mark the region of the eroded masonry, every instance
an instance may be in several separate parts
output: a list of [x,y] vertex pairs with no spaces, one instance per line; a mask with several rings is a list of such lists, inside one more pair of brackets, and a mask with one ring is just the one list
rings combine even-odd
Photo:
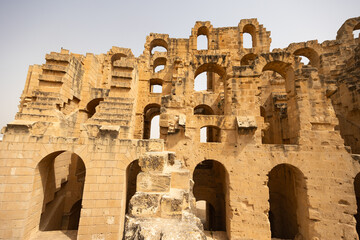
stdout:
[[[0,158],[0,239],[228,239],[297,239],[310,240],[359,239],[360,227],[360,84],[360,40],[357,32],[360,28],[360,17],[347,20],[339,29],[336,39],[320,43],[316,40],[290,44],[287,48],[270,50],[270,33],[255,19],[243,19],[236,27],[214,28],[210,22],[196,22],[188,39],[175,39],[166,34],[150,34],[146,39],[143,54],[136,59],[129,48],[113,47],[106,54],[75,54],[63,49],[46,55],[46,64],[30,66],[16,119],[4,127]],[[206,49],[197,49],[200,37],[207,41]],[[246,48],[243,40],[248,35],[253,44]],[[159,139],[153,139],[154,132],[159,134]]]

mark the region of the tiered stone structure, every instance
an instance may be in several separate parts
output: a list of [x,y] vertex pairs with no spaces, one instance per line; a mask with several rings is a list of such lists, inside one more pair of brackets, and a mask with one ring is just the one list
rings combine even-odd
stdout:
[[[237,27],[215,28],[208,22],[196,22],[189,39],[174,39],[165,34],[150,34],[146,39],[143,54],[136,59],[130,49],[115,47],[105,54],[74,54],[65,49],[47,54],[45,64],[30,66],[16,119],[3,128],[4,139],[0,144],[0,239],[176,239],[272,239],[303,239],[308,240],[359,239],[360,227],[360,117],[360,38],[352,33],[360,28],[360,17],[347,20],[338,31],[336,39],[320,43],[316,40],[290,44],[287,48],[270,50],[270,33],[255,19],[241,20]],[[153,119],[159,115],[160,139],[151,139]],[[207,49],[198,50],[197,42],[200,35],[207,38]],[[251,35],[252,47],[244,49],[244,36]],[[195,91],[199,80],[206,90]],[[309,64],[301,63],[301,58],[309,58]],[[203,73],[207,74],[206,79],[199,78]]]

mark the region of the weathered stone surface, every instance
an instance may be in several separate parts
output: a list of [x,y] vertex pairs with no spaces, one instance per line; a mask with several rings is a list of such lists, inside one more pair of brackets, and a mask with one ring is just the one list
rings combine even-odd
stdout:
[[170,189],[170,180],[171,178],[169,174],[164,174],[152,172],[143,172],[138,174],[137,183],[137,191],[144,192],[168,192]]
[[[0,239],[30,239],[45,236],[55,239],[54,234],[44,234],[55,229],[78,229],[76,239],[122,239],[124,232],[127,239],[205,239],[202,230],[216,232],[211,238],[248,239],[337,239],[350,240],[359,239],[355,227],[360,224],[360,215],[357,211],[360,197],[360,38],[352,33],[360,27],[360,17],[347,19],[338,31],[336,39],[320,43],[316,40],[290,44],[287,48],[270,50],[270,32],[255,19],[243,19],[234,27],[215,28],[210,22],[196,22],[188,38],[172,38],[166,34],[151,33],[147,36],[142,54],[135,58],[130,49],[113,47],[103,54],[76,54],[64,49],[46,56],[46,64],[30,66],[16,119],[1,130],[4,136],[0,144]],[[160,139],[149,139],[152,135],[151,125],[155,115],[160,117]],[[207,49],[198,49],[198,36],[207,37]],[[244,46],[245,34],[251,35],[252,45]],[[201,211],[202,222],[195,215]],[[129,223],[124,231],[126,216]]]
[[166,153],[154,152],[150,152],[145,155],[141,156],[139,160],[139,164],[142,169],[142,171],[146,172],[149,171],[162,171],[164,167],[167,162],[168,158],[168,154]]
[[174,219],[165,219],[167,220],[157,218],[141,220],[136,219],[132,218],[126,218],[125,233],[124,240],[136,239],[157,240],[185,240],[183,239],[192,240],[206,240],[206,237],[202,230],[197,227],[194,224]]
[[190,180],[189,182],[190,176],[190,172],[188,171],[174,171],[172,172],[171,173],[171,188],[188,189],[189,189],[190,185]]
[[149,194],[138,192],[131,198],[129,205],[129,211],[132,216],[143,217],[153,217],[157,216],[157,215],[160,210],[160,203],[161,195],[157,194]]

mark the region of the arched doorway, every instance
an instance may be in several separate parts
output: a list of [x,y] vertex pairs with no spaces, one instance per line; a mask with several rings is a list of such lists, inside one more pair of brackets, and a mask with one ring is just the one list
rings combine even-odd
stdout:
[[[227,221],[230,221],[226,216],[226,205],[228,189],[227,190],[228,182],[228,175],[224,166],[220,163],[216,161],[212,160],[206,160],[199,163],[196,167],[193,174],[194,186],[193,192],[195,197],[198,202],[197,206],[199,209],[200,217],[204,222],[205,230],[212,231],[226,231]],[[203,210],[201,214],[201,209]]]
[[139,165],[138,160],[135,160],[131,162],[126,169],[126,209],[125,211],[127,215],[129,208],[128,210],[130,200],[131,198],[136,192],[137,175],[141,172],[141,168]]
[[[148,104],[144,109],[144,122],[143,135],[143,139],[158,138],[160,138],[159,119],[159,117],[155,117],[161,114],[160,113],[160,105],[156,104]],[[155,130],[157,134],[154,134]]]
[[50,154],[43,158],[37,165],[34,180],[32,199],[31,206],[28,218],[28,222],[29,230],[36,230],[37,227],[40,231],[39,235],[43,231],[70,230],[78,230],[81,211],[86,171],[85,165],[82,159],[75,153],[64,151],[58,151]]
[[293,239],[300,235],[305,239],[308,239],[308,219],[309,215],[308,210],[308,202],[305,178],[302,172],[296,167],[286,164],[281,164],[274,167],[268,174],[269,178],[268,184],[269,190],[269,201],[270,205],[269,218],[271,230],[271,238],[288,239]]

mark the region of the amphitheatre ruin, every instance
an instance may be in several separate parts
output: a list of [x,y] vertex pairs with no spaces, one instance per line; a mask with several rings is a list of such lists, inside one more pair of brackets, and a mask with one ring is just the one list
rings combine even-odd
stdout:
[[[62,49],[45,55],[46,64],[30,66],[15,119],[2,129],[3,139],[0,145],[0,239],[59,239],[124,240],[215,239],[252,240],[283,239],[310,240],[359,239],[360,223],[360,39],[356,30],[360,30],[360,17],[347,19],[337,32],[336,39],[320,43],[316,40],[289,44],[287,48],[270,50],[270,32],[255,19],[242,19],[236,27],[214,28],[210,22],[196,22],[189,38],[177,39],[165,34],[150,33],[146,38],[143,52],[138,58],[127,48],[113,47],[106,53],[81,55]],[[205,49],[197,48],[200,37],[207,41]],[[251,37],[251,46],[244,46],[244,37]]]

